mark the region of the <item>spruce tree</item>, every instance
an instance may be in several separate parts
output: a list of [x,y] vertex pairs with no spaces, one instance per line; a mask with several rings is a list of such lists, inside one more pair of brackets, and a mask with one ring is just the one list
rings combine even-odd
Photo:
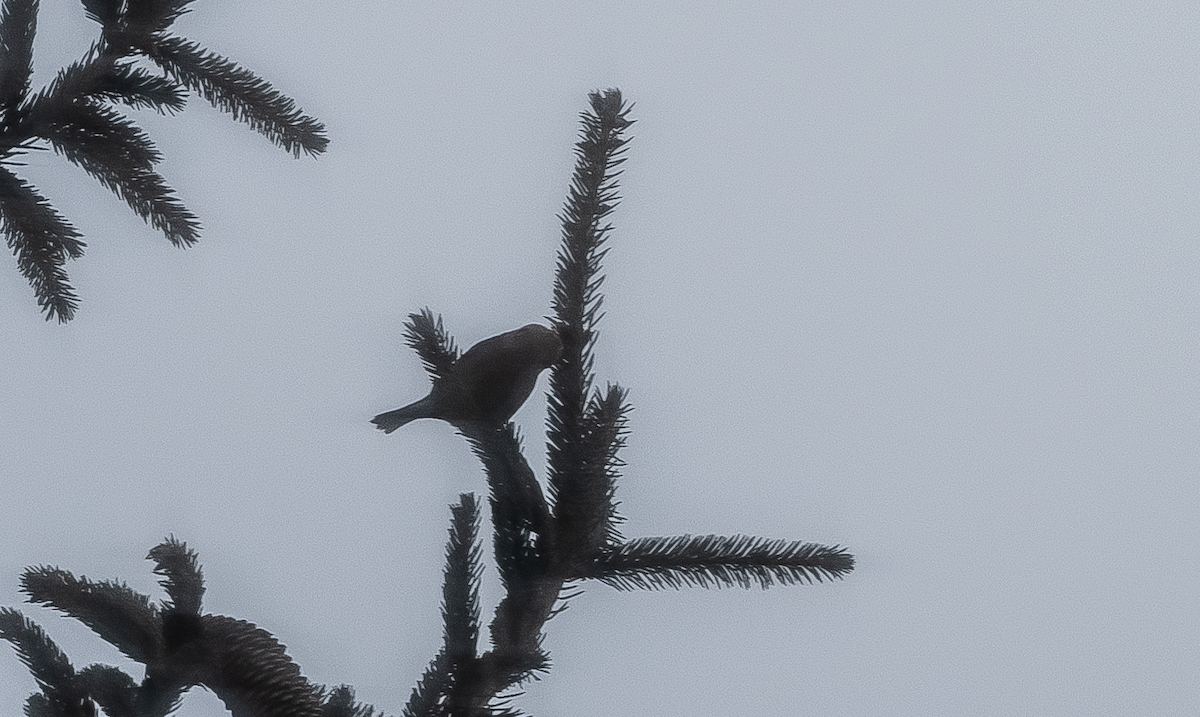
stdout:
[[[481,506],[475,494],[464,493],[452,508],[442,598],[443,641],[400,713],[406,717],[516,715],[513,691],[528,679],[548,672],[552,663],[545,642],[547,622],[592,580],[623,590],[695,587],[767,587],[839,579],[854,568],[854,558],[841,547],[740,535],[715,535],[624,538],[615,495],[630,408],[625,388],[611,383],[601,390],[594,385],[594,348],[603,301],[601,264],[613,226],[608,221],[618,202],[617,181],[628,141],[629,109],[616,89],[591,94],[576,152],[577,161],[565,208],[550,320],[563,340],[563,354],[550,373],[546,491],[526,460],[514,424],[477,421],[454,424],[483,464],[487,481],[494,560],[504,592],[488,625],[488,645],[481,648]],[[374,717],[376,708],[358,702],[351,687],[328,688],[308,682],[275,637],[248,621],[202,613],[204,586],[197,554],[172,537],[149,551],[166,598],[158,603],[118,582],[95,582],[52,567],[34,567],[25,572],[21,585],[30,602],[46,605],[82,622],[146,670],[141,682],[113,666],[91,665],[77,671],[43,630],[14,609],[0,609],[0,632],[32,672],[40,689],[25,703],[28,717],[92,717],[97,706],[111,717],[161,717],[173,710],[191,687],[201,685],[213,691],[236,717]],[[459,354],[440,317],[427,309],[409,315],[406,338],[435,380],[450,375]]]

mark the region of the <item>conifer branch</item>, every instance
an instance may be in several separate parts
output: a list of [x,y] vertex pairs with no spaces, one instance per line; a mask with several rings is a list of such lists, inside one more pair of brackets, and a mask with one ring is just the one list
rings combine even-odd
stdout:
[[[556,503],[577,501],[572,491],[581,490],[596,468],[588,465],[585,412],[592,384],[593,349],[602,301],[599,289],[603,281],[601,263],[606,251],[603,245],[612,226],[601,223],[616,207],[618,170],[628,140],[622,134],[633,122],[627,118],[630,107],[625,105],[618,89],[590,94],[591,112],[581,114],[583,129],[575,150],[577,159],[568,199],[560,218],[563,228],[552,302],[554,321],[564,341],[563,357],[552,372],[547,435],[549,447],[548,466],[550,493]],[[565,510],[564,516],[575,513],[574,507]]]
[[563,582],[549,573],[549,557],[554,553],[554,537],[548,508],[539,485],[520,448],[520,441],[511,422],[499,430],[489,425],[470,423],[458,427],[484,465],[488,480],[494,539],[494,553],[505,595],[497,606],[490,627],[492,648],[472,664],[469,669],[456,674],[454,691],[448,703],[451,714],[481,714],[496,694],[548,667],[548,657],[542,648],[542,628],[551,615]]
[[12,644],[20,660],[29,670],[40,688],[47,694],[70,689],[76,676],[75,671],[69,659],[40,626],[15,609],[0,606],[0,637]]
[[304,153],[314,156],[325,151],[328,141],[323,124],[303,113],[292,99],[285,96],[266,81],[228,59],[201,48],[199,44],[169,35],[158,40],[149,56],[175,79],[197,93],[217,108],[229,113],[297,157]]
[[[31,568],[22,577],[22,587],[32,602],[46,604],[82,622],[129,657],[146,665],[146,677],[140,686],[115,667],[91,666],[72,679],[73,694],[92,695],[111,717],[163,717],[175,708],[186,689],[198,684],[213,690],[235,717],[327,717],[324,691],[308,682],[275,637],[251,623],[222,616],[198,615],[204,587],[196,553],[171,537],[149,552],[169,598],[161,609],[144,596],[119,583],[91,581],[54,568]],[[7,624],[35,663],[30,669],[48,674],[64,673],[51,648],[36,639],[40,632],[22,627],[8,612],[0,612],[0,631]],[[361,717],[371,717],[369,708]]]
[[286,649],[268,632],[251,623],[224,616],[205,615],[203,619],[204,648],[208,654],[200,681],[218,696],[235,717],[322,717],[323,707],[321,690],[307,681],[301,674],[299,668],[286,653]]
[[156,717],[167,714],[178,706],[181,693],[176,693],[176,698],[155,709],[150,705],[142,704],[140,688],[128,674],[118,668],[108,665],[92,664],[79,671],[78,682],[81,687],[101,708],[108,717],[133,717],[137,716]]
[[452,339],[444,328],[441,316],[435,316],[427,306],[418,313],[410,314],[406,322],[404,335],[406,342],[419,356],[426,370],[435,379],[450,377],[454,363],[460,357]]
[[121,15],[121,10],[125,0],[82,0],[86,16],[90,19],[99,23],[106,28],[116,27]]
[[182,111],[186,107],[187,95],[186,90],[180,85],[164,77],[152,75],[147,71],[128,62],[115,63],[111,72],[106,74],[91,94],[95,97],[113,102],[119,102],[135,109],[148,108],[164,114]]
[[165,606],[171,609],[191,614],[200,614],[201,603],[205,590],[202,571],[198,562],[198,556],[196,552],[187,548],[186,544],[170,536],[165,542],[151,549],[147,557],[155,562],[154,573],[160,576],[160,584],[168,595],[169,599]]
[[21,590],[27,594],[29,602],[44,604],[80,621],[131,659],[145,664],[161,655],[162,649],[158,609],[147,596],[134,591],[124,584],[115,582],[94,582],[85,577],[77,578],[71,573],[54,568],[43,566],[26,570],[21,579]]
[[459,504],[451,507],[452,517],[450,536],[446,551],[447,558],[443,591],[444,650],[452,661],[476,658],[480,612],[479,591],[482,569],[480,562],[481,553],[477,537],[479,522],[479,510],[473,493],[460,494]]
[[[36,28],[37,0],[0,0],[0,170],[20,165],[19,156],[46,143],[115,193],[139,216],[177,246],[188,247],[199,239],[200,223],[153,167],[162,157],[145,132],[110,106],[113,102],[170,114],[184,109],[189,88],[295,155],[322,153],[329,142],[322,124],[298,110],[295,102],[246,69],[190,41],[165,34],[173,22],[190,9],[191,0],[82,0],[86,15],[102,25],[101,36],[78,61],[67,66],[41,91],[31,96],[32,42]],[[30,187],[7,175],[0,183],[0,223],[22,273],[30,283],[47,320],[70,321],[80,302],[67,281],[64,260],[81,256],[84,245],[79,234]],[[160,77],[135,64],[138,57],[148,57],[165,72]]]
[[19,109],[29,92],[32,69],[32,44],[36,29],[37,0],[4,0],[0,10],[0,136],[7,135],[19,121]]
[[488,478],[493,527],[495,534],[495,556],[502,583],[507,589],[519,586],[545,572],[545,559],[552,540],[549,512],[539,484],[524,457],[513,424],[509,423],[499,431],[487,425],[465,424],[459,428],[483,464]]
[[[491,648],[479,656],[480,510],[474,495],[465,492],[451,510],[442,605],[443,644],[417,684],[402,714],[407,717],[520,715],[508,704],[514,687],[550,667],[543,644],[545,624],[578,592],[578,580],[597,579],[621,590],[795,584],[840,578],[854,568],[854,559],[843,547],[745,536],[686,536],[621,539],[615,494],[630,409],[622,386],[593,390],[592,353],[600,311],[604,240],[611,227],[602,223],[617,201],[616,180],[630,120],[619,92],[592,93],[567,206],[554,295],[555,331],[527,326],[476,345],[493,348],[528,331],[552,356],[538,357],[534,373],[552,365],[548,428],[550,504],[526,459],[514,424],[477,410],[423,414],[452,422],[481,460],[488,480],[495,558],[504,592],[490,624]],[[110,717],[166,717],[189,688],[200,684],[214,691],[235,717],[375,717],[374,707],[357,703],[348,685],[329,691],[309,683],[274,636],[246,621],[200,613],[205,587],[197,554],[171,537],[148,553],[168,599],[157,605],[119,582],[96,583],[47,566],[27,570],[21,583],[31,602],[44,603],[80,620],[147,669],[140,685],[116,668],[95,665],[76,674],[48,637],[13,610],[0,610],[0,636],[12,642],[45,689],[29,698],[28,717],[88,717],[94,699]],[[59,150],[108,177],[119,166],[146,171],[158,159],[152,143],[96,99],[103,94],[92,73],[100,60],[63,73],[54,89],[32,105],[34,118],[72,95],[53,132]],[[0,213],[18,258],[48,278],[82,242],[38,195],[0,166]],[[509,390],[523,402],[533,384],[505,385],[505,353],[473,348],[462,358],[439,318],[427,308],[408,317],[404,336],[435,380],[455,381],[484,376],[485,387],[497,393]],[[184,11],[189,0],[84,0],[89,13],[105,23],[106,40],[119,41],[132,23],[149,33]],[[57,254],[28,249],[28,235],[58,232]],[[136,96],[143,78],[130,73],[125,95]],[[26,204],[37,221],[7,220]],[[474,393],[464,393],[469,404],[481,402]],[[96,144],[99,135],[112,140],[107,147]],[[560,336],[567,349],[558,362]],[[141,93],[170,92],[166,85]]]
[[409,699],[401,713],[402,717],[432,717],[445,714],[443,707],[445,698],[454,682],[453,664],[443,648],[438,652],[414,687]]
[[31,106],[31,116],[41,127],[43,136],[67,159],[85,168],[94,167],[98,177],[138,169],[149,170],[162,159],[162,155],[148,135],[126,117],[107,106],[86,97],[62,103],[55,99],[45,99],[40,95]]
[[504,655],[502,672],[520,671],[525,668],[511,665],[539,662],[528,656],[540,653],[541,627],[551,610],[561,585],[547,576],[548,556],[552,553],[554,539],[548,508],[536,478],[524,458],[512,423],[508,423],[500,432],[489,426],[471,424],[459,427],[483,463],[489,484],[496,564],[506,595],[497,608],[491,629],[494,651]]
[[679,588],[686,586],[709,587],[750,587],[755,584],[765,589],[775,584],[789,585],[842,577],[854,568],[854,558],[839,546],[829,547],[811,543],[783,541],[749,536],[684,535],[635,539],[598,555],[588,572],[578,577],[598,579],[621,590]]
[[95,717],[95,706],[79,683],[74,669],[66,656],[41,628],[17,611],[7,608],[0,608],[0,637],[12,643],[21,661],[29,668],[42,692],[33,694],[27,699],[25,711],[27,717]]
[[185,208],[162,177],[151,168],[161,157],[147,135],[112,109],[90,101],[77,101],[57,110],[59,120],[47,125],[45,135],[58,152],[93,176],[122,199],[144,220],[160,231],[176,246],[189,246],[199,240],[199,219]]
[[487,704],[497,688],[483,674],[489,663],[476,655],[479,617],[478,586],[481,569],[478,562],[479,552],[476,536],[478,509],[473,494],[462,494],[459,506],[453,507],[452,535],[448,550],[446,581],[446,605],[450,604],[452,596],[461,605],[454,613],[444,608],[443,615],[446,627],[446,640],[439,657],[444,660],[446,676],[443,682],[444,698],[436,704],[436,709],[429,711],[433,706],[427,707],[427,714],[443,713],[448,715],[473,714],[476,706]]
[[175,654],[181,647],[203,638],[203,619],[201,615],[202,600],[205,590],[203,578],[196,553],[188,549],[186,544],[171,538],[152,549],[146,557],[156,563],[154,571],[160,578],[159,582],[169,597],[162,605],[161,616],[162,623],[161,631],[167,654]]
[[370,705],[356,702],[354,690],[347,685],[341,685],[332,691],[324,703],[323,717],[375,717],[375,709]]
[[61,121],[57,116],[74,104],[87,101],[118,102],[136,108],[151,108],[161,113],[180,111],[185,107],[187,97],[185,88],[168,78],[154,75],[115,54],[103,50],[103,45],[91,47],[84,57],[59,71],[53,80],[30,100],[24,111],[33,116],[26,130],[37,136],[44,136],[45,127]]
[[602,396],[598,391],[589,403],[580,427],[582,434],[578,440],[579,471],[562,475],[559,481],[550,485],[560,491],[553,496],[556,527],[563,550],[570,553],[570,562],[588,558],[597,550],[622,540],[617,527],[623,520],[616,511],[616,482],[622,462],[617,454],[624,445],[627,432],[627,417],[630,407],[626,400],[627,391],[619,386],[611,384]]
[[152,170],[138,167],[129,168],[108,166],[94,162],[90,156],[83,154],[72,155],[64,151],[65,155],[121,198],[139,217],[164,234],[171,243],[179,247],[191,246],[199,240],[200,220],[182,204],[161,176]]
[[194,0],[126,0],[123,14],[120,17],[124,29],[133,34],[149,36],[167,30],[176,19],[190,10],[187,6]]
[[6,238],[8,246],[15,256],[19,270],[33,288],[38,304],[49,317],[64,322],[72,317],[78,305],[78,298],[68,281],[64,267],[66,260],[81,257],[85,245],[79,232],[72,226],[30,185],[0,165],[0,226]]

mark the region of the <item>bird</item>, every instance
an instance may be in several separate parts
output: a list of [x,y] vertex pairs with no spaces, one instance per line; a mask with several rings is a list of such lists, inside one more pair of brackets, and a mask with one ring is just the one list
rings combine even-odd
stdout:
[[386,433],[390,433],[416,419],[435,418],[457,425],[463,423],[484,423],[499,427],[505,425],[531,394],[541,371],[554,365],[562,357],[563,343],[559,333],[542,325],[534,323],[478,342],[454,362],[446,375],[435,378],[429,394],[416,402],[375,416],[371,422]]

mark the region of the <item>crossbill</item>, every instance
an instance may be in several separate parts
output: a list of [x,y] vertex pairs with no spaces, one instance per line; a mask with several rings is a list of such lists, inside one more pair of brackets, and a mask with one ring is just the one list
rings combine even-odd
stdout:
[[538,324],[528,325],[481,341],[470,348],[452,365],[449,375],[435,378],[430,393],[425,397],[404,407],[377,415],[371,422],[388,434],[415,419],[436,418],[455,424],[478,422],[498,426],[505,425],[531,394],[541,371],[553,365],[560,359],[563,348],[562,340],[557,332]]

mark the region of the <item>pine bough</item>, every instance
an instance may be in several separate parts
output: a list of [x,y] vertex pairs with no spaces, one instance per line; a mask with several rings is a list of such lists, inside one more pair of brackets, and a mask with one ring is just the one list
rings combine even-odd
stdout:
[[[551,661],[543,645],[545,623],[578,593],[584,580],[598,580],[621,590],[702,587],[766,587],[840,578],[853,569],[855,559],[841,547],[744,536],[684,536],[624,539],[615,494],[629,407],[623,387],[593,388],[592,352],[601,305],[601,264],[611,226],[606,220],[618,202],[617,180],[627,141],[628,110],[617,90],[593,93],[576,149],[577,163],[562,219],[563,233],[553,297],[553,321],[565,339],[564,359],[552,369],[548,427],[548,498],[525,459],[514,426],[459,428],[483,463],[488,483],[495,561],[504,592],[490,623],[490,647],[480,652],[480,507],[474,494],[463,494],[452,508],[442,601],[443,644],[419,680],[401,714],[407,717],[513,715],[513,691],[524,681],[548,670]],[[203,581],[196,554],[172,537],[149,552],[167,599],[157,603],[117,582],[92,582],[53,567],[30,568],[21,583],[30,602],[49,606],[84,623],[126,656],[146,666],[141,682],[114,667],[94,664],[77,671],[41,628],[13,609],[0,609],[0,636],[10,641],[41,687],[25,704],[28,717],[93,717],[96,704],[111,717],[162,717],[175,709],[188,689],[201,684],[216,693],[235,717],[374,717],[376,709],[358,702],[349,686],[328,689],[308,682],[272,635],[248,622],[202,612]],[[428,310],[410,315],[405,338],[435,377],[452,365],[458,353],[440,318]]]
[[28,152],[49,147],[98,180],[175,246],[188,247],[199,239],[200,224],[154,167],[163,158],[148,135],[113,107],[114,103],[166,113],[182,111],[190,90],[296,156],[325,152],[328,141],[323,124],[299,111],[295,103],[257,75],[191,41],[169,33],[173,21],[190,10],[191,0],[82,0],[87,16],[101,25],[101,35],[80,60],[63,69],[49,85],[34,94],[30,86],[38,0],[4,0],[0,6],[0,227],[47,320],[70,321],[80,301],[68,281],[64,263],[82,256],[85,244],[79,231],[33,186],[13,172]]

